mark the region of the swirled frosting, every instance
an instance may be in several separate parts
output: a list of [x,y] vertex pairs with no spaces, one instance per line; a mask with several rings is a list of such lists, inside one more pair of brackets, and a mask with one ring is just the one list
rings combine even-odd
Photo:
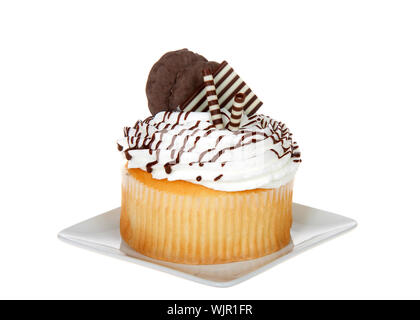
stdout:
[[[212,123],[208,112],[172,112],[166,111],[136,122],[134,126],[124,128],[124,138],[118,139],[118,150],[122,152],[128,161],[128,168],[139,168],[148,172],[156,179],[183,180],[202,185],[209,188],[224,191],[240,191],[261,188],[276,188],[287,183],[292,180],[301,161],[299,147],[292,139],[292,135],[284,124],[263,115],[243,116],[239,131],[233,132],[226,129],[217,130]],[[229,120],[230,113],[222,109],[222,116],[225,127]]]

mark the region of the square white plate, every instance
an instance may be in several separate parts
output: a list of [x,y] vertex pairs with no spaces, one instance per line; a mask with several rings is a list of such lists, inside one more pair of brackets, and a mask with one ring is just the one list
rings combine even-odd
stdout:
[[100,253],[132,262],[204,284],[219,287],[227,287],[235,285],[252,277],[270,268],[323,241],[353,228],[357,225],[356,221],[339,215],[293,203],[293,225],[291,231],[292,241],[290,245],[280,251],[264,257],[248,261],[214,265],[189,265],[173,263],[153,259],[135,252],[121,239],[119,229],[120,207],[70,227],[60,232],[57,236],[65,242]]

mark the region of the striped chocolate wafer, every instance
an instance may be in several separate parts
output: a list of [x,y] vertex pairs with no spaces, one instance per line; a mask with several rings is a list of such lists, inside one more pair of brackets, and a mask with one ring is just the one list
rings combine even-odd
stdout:
[[[235,95],[241,91],[246,95],[243,108],[245,113],[249,116],[255,114],[262,104],[262,103],[246,84],[227,63],[226,60],[220,64],[218,69],[213,74],[214,80],[220,108],[230,110],[233,104]],[[206,99],[206,89],[204,83],[189,99],[179,106],[182,111],[208,111],[208,107]]]
[[211,70],[207,68],[202,71],[205,88],[206,94],[206,98],[208,107],[211,117],[213,123],[217,129],[223,129],[223,124],[222,117],[219,104],[213,77]]
[[234,100],[231,110],[231,114],[230,121],[228,125],[228,130],[232,131],[236,131],[239,129],[242,116],[243,112],[243,107],[245,100],[246,97],[244,93],[238,93],[237,95],[236,93]]

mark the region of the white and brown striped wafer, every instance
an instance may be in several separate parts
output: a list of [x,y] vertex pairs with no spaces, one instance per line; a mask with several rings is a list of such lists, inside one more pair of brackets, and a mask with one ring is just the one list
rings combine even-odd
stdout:
[[202,71],[205,88],[206,93],[206,97],[209,113],[210,111],[212,122],[218,130],[223,129],[223,122],[217,95],[213,77],[211,69],[205,69]]
[[229,131],[236,131],[239,129],[242,116],[244,110],[243,108],[245,100],[246,97],[244,93],[239,93],[235,95],[234,101],[232,106],[231,111],[230,121],[227,127]]
[[[243,92],[246,96],[243,107],[244,113],[250,116],[256,113],[258,109],[262,106],[262,102],[258,98],[246,84],[227,63],[226,61],[221,63],[219,67],[213,74],[216,91],[218,97],[220,108],[230,110],[233,104],[235,95],[240,92]],[[206,99],[206,89],[204,83],[190,98],[179,106],[182,111],[208,111],[208,107]]]

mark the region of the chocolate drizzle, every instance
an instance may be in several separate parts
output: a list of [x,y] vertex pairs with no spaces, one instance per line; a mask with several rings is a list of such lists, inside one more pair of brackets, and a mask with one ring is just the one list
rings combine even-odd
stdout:
[[158,161],[156,160],[152,162],[150,162],[146,165],[146,169],[148,173],[150,173],[154,170],[153,169],[152,167],[157,164],[158,164]]
[[166,149],[168,150],[172,149],[172,148],[174,145],[175,140],[177,137],[177,135],[174,135],[170,144]]
[[290,154],[290,151],[288,151],[282,154],[283,155],[279,155],[279,153],[274,149],[270,149],[270,151],[274,152],[277,156],[279,160],[280,159],[289,154]]
[[160,149],[156,150],[156,160],[148,163],[146,164],[146,168],[147,172],[151,173],[153,170],[153,166],[159,163],[159,158],[160,150],[158,150]]
[[193,130],[197,128],[198,128],[199,125],[201,121],[199,119],[194,126],[189,129],[189,130]]
[[202,137],[197,136],[192,147],[187,151],[190,152],[196,147],[197,143],[200,139]]
[[166,173],[169,174],[172,172],[172,168],[171,165],[172,167],[171,162],[170,164],[169,162],[165,164],[164,167]]
[[186,121],[188,117],[191,112],[192,111],[189,111],[185,113],[184,121],[185,119]]
[[[291,161],[301,163],[301,155],[298,145],[292,141],[292,135],[287,127],[282,123],[261,115],[253,115],[248,118],[247,124],[237,131],[233,132],[226,130],[217,130],[209,120],[188,120],[192,112],[177,112],[165,111],[160,121],[156,121],[154,117],[149,117],[142,121],[137,121],[133,127],[124,127],[124,138],[117,145],[119,151],[124,152],[126,158],[129,162],[133,157],[129,151],[136,150],[148,150],[144,156],[150,157],[150,161],[146,165],[146,171],[152,174],[154,167],[162,163],[159,154],[163,152],[162,157],[166,158],[166,163],[161,164],[167,175],[172,173],[174,167],[182,162],[190,166],[198,165],[197,169],[205,166],[206,164],[220,162],[220,168],[224,167],[231,158],[220,159],[224,154],[266,140],[270,140],[271,149],[265,149],[274,153],[279,160],[290,154]],[[218,174],[213,181],[219,181],[224,174]],[[199,175],[195,179],[200,182],[203,176]],[[223,109],[222,116],[229,117]],[[219,146],[223,140],[227,146]],[[136,153],[137,157],[143,153]],[[218,136],[213,138],[213,134]],[[203,150],[207,143],[207,148]]]

